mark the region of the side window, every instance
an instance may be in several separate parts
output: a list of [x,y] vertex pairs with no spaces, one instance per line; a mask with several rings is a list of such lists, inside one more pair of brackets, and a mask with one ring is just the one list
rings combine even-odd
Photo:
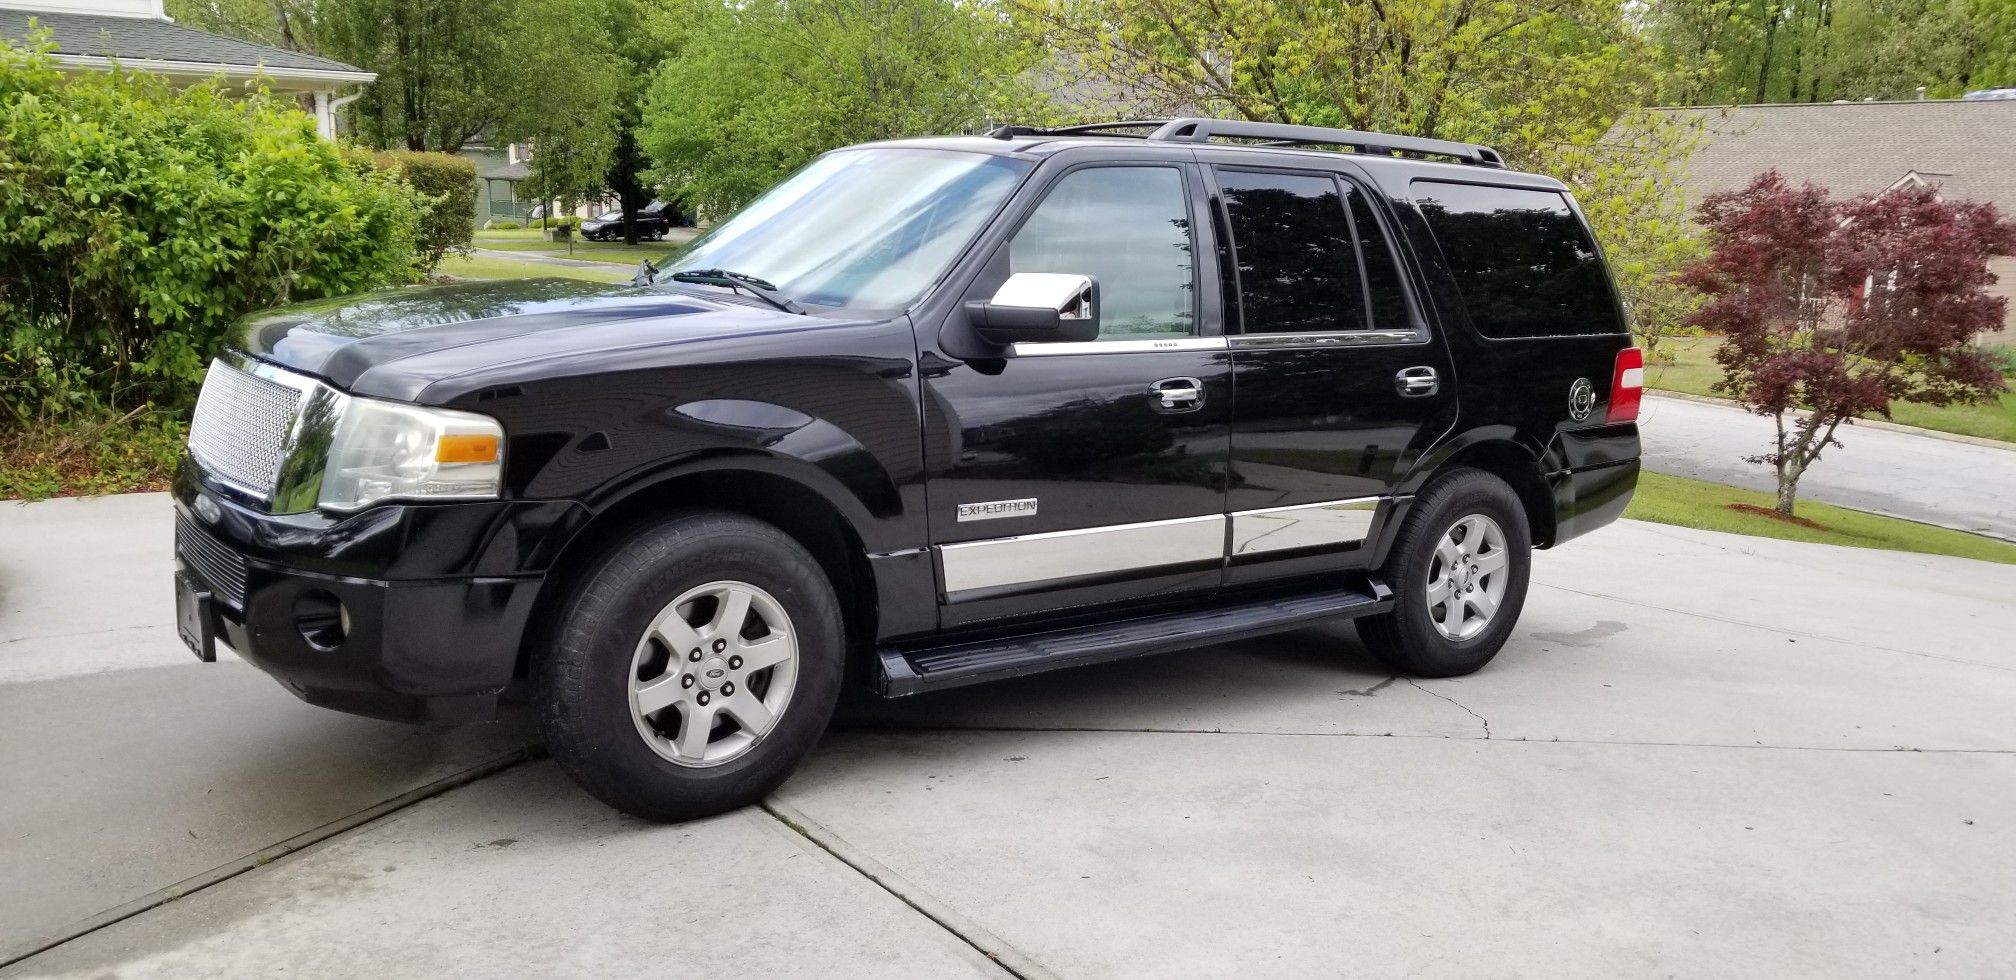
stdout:
[[1346,195],[1364,266],[1373,329],[1404,330],[1412,326],[1394,253],[1363,192],[1345,183]]
[[1590,235],[1560,192],[1427,181],[1412,184],[1418,205],[1450,269],[1470,320],[1481,334],[1494,339],[1624,333],[1611,285]]
[[1098,282],[1102,339],[1184,336],[1194,333],[1194,252],[1182,172],[1170,167],[1100,167],[1074,171],[1057,182],[1009,243],[1009,271],[1087,274]]
[[1218,179],[1230,228],[1241,301],[1241,333],[1315,333],[1366,329],[1368,325],[1364,280],[1337,182],[1328,176],[1220,170]]

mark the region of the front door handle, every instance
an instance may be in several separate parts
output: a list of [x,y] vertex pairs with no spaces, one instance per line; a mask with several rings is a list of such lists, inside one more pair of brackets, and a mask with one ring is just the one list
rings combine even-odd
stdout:
[[1150,385],[1149,392],[1160,410],[1174,412],[1185,412],[1197,410],[1203,403],[1202,382],[1196,378],[1183,377],[1161,380]]
[[1434,368],[1427,366],[1417,366],[1403,369],[1396,375],[1395,382],[1398,393],[1403,397],[1429,397],[1439,392],[1439,377]]

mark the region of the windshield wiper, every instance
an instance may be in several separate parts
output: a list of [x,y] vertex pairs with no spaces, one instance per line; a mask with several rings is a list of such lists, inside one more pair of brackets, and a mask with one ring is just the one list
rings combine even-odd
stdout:
[[775,285],[759,278],[745,274],[723,269],[694,269],[675,272],[668,276],[672,281],[722,286],[747,292],[780,310],[805,316],[808,312],[788,297],[777,291]]

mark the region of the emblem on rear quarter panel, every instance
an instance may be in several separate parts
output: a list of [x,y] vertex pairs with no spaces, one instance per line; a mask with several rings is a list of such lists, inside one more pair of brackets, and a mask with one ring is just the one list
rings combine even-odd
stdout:
[[957,522],[963,522],[1013,517],[1035,516],[1038,512],[1038,498],[1025,498],[1023,499],[966,503],[959,504],[957,508]]

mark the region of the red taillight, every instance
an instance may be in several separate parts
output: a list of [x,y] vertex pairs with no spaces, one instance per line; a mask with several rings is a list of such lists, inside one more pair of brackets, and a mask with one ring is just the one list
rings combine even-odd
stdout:
[[1639,413],[1642,395],[1644,377],[1643,356],[1640,348],[1632,347],[1621,350],[1616,357],[1608,405],[1607,421],[1613,423],[1635,421]]

